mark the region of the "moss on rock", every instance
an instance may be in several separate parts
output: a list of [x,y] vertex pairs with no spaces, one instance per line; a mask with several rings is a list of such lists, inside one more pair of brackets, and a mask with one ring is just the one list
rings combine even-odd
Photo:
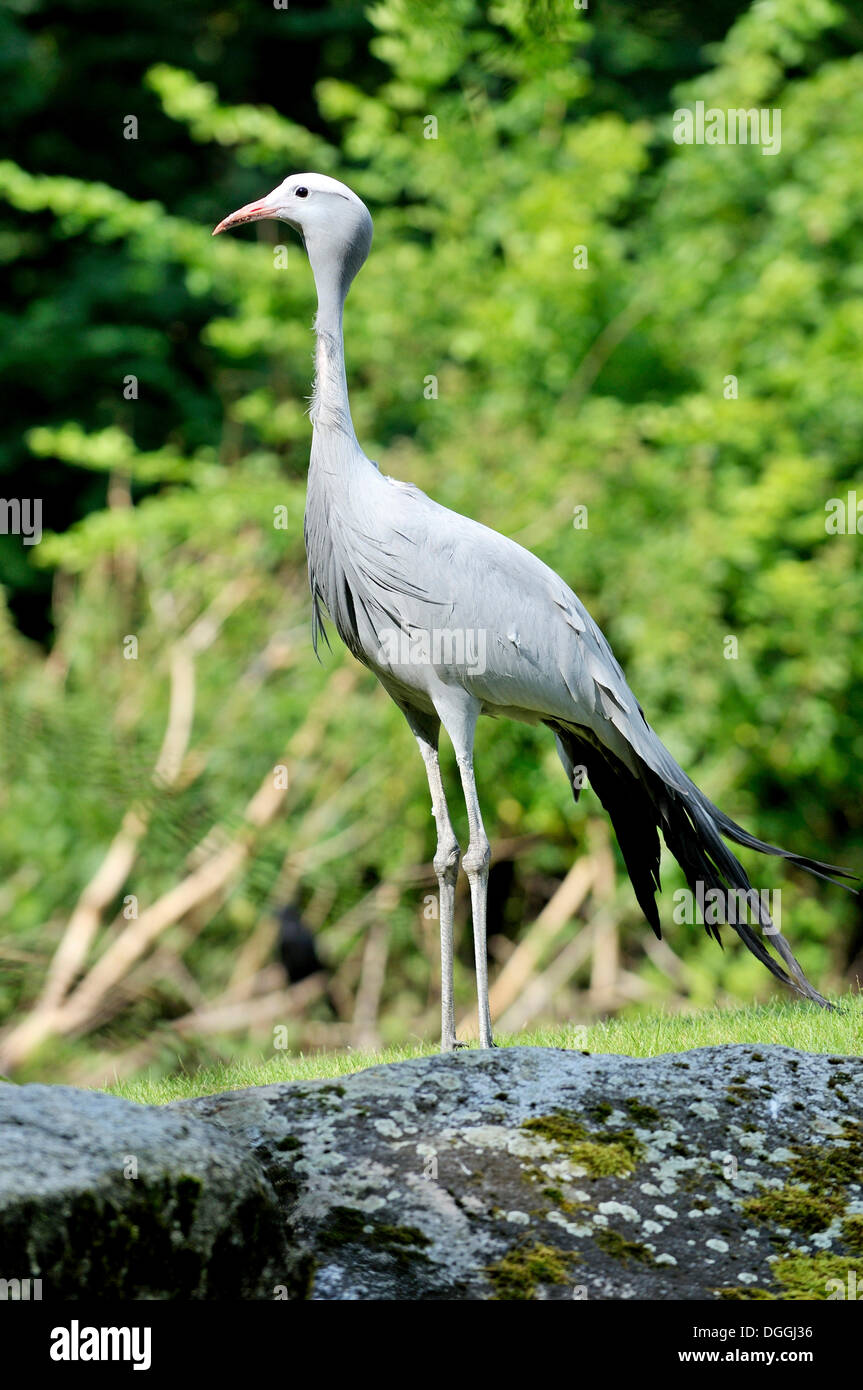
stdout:
[[358,1244],[389,1255],[401,1264],[416,1261],[428,1261],[422,1249],[430,1244],[429,1239],[418,1228],[411,1226],[400,1226],[376,1221],[366,1212],[346,1206],[336,1206],[331,1209],[327,1220],[321,1228],[317,1239],[323,1248],[337,1248],[347,1244]]
[[640,1263],[651,1265],[656,1263],[653,1253],[643,1243],[632,1241],[615,1230],[608,1228],[597,1231],[594,1236],[595,1242],[599,1248],[612,1258],[626,1262],[630,1260],[634,1260]]
[[781,1299],[791,1301],[826,1301],[842,1296],[837,1289],[837,1285],[848,1289],[852,1273],[856,1279],[859,1274],[859,1260],[826,1252],[815,1255],[792,1255],[774,1264],[774,1272],[782,1288]]
[[863,1215],[855,1214],[845,1218],[842,1224],[841,1232],[843,1242],[854,1254],[863,1255]]
[[760,1195],[747,1199],[743,1204],[743,1209],[748,1216],[762,1224],[769,1224],[806,1234],[813,1234],[828,1227],[841,1210],[841,1205],[834,1197],[815,1195],[802,1187],[788,1184],[777,1190],[763,1191]]
[[522,1128],[552,1142],[591,1177],[619,1176],[630,1173],[643,1155],[644,1147],[630,1130],[589,1131],[579,1120],[565,1112],[556,1112],[548,1115],[535,1117],[523,1122]]
[[539,1243],[528,1245],[518,1245],[513,1247],[497,1262],[486,1267],[486,1273],[494,1291],[493,1299],[503,1301],[529,1301],[535,1299],[537,1287],[544,1285],[560,1285],[570,1283],[572,1266],[580,1262],[577,1253]]
[[629,1098],[624,1102],[634,1122],[643,1128],[647,1128],[660,1122],[661,1116],[655,1108],[642,1102],[637,1098]]
[[723,1300],[740,1300],[750,1301],[767,1300],[776,1301],[777,1295],[761,1287],[752,1285],[738,1285],[720,1288],[715,1290],[718,1297]]
[[797,1181],[813,1183],[822,1191],[835,1191],[851,1183],[860,1182],[863,1177],[863,1132],[858,1121],[846,1120],[842,1127],[842,1141],[829,1145],[821,1143],[792,1145],[794,1157],[790,1164],[791,1174]]

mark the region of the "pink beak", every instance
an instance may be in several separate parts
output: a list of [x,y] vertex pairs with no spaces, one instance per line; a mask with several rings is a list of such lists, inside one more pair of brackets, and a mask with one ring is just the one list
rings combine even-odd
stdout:
[[265,198],[245,205],[222,220],[214,229],[212,235],[216,235],[222,232],[250,222],[275,217],[272,207],[268,205],[268,200]]

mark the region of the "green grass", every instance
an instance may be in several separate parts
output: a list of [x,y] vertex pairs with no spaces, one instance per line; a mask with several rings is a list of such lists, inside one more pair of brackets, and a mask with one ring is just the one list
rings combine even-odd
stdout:
[[[782,1001],[761,1006],[687,1014],[656,1011],[639,1012],[583,1027],[559,1026],[497,1037],[499,1046],[537,1046],[646,1057],[718,1044],[743,1043],[758,1045],[779,1044],[805,1051],[838,1055],[863,1054],[863,994],[842,998],[841,1013],[828,1013],[812,1005]],[[257,1062],[228,1063],[164,1077],[131,1079],[105,1089],[134,1101],[153,1104],[276,1082],[335,1078],[375,1065],[435,1054],[435,1043],[391,1047],[377,1053],[354,1051],[306,1054],[275,1053]]]

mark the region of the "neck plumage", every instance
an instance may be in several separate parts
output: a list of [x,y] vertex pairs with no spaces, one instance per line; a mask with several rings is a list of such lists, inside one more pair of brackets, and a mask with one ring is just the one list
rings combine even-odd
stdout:
[[318,310],[315,322],[316,344],[315,361],[316,373],[310,414],[315,430],[335,431],[352,439],[356,439],[351,417],[344,358],[343,323],[344,294],[327,283],[322,284],[315,276],[318,287]]

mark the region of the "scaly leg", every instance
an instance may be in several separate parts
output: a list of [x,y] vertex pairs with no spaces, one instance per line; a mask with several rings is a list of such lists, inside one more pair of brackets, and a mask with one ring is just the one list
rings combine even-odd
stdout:
[[487,890],[489,873],[490,847],[484,828],[476,787],[473,765],[473,746],[475,729],[480,707],[478,700],[468,697],[470,703],[462,704],[443,715],[444,725],[455,749],[467,809],[470,841],[462,862],[470,883],[478,1005],[480,1047],[494,1047],[488,993],[487,924]]
[[433,863],[439,886],[439,902],[441,957],[441,1051],[446,1052],[461,1046],[456,1039],[455,1030],[453,982],[453,931],[455,892],[460,860],[460,849],[450,819],[440,772],[438,748],[439,722],[435,717],[422,715],[415,711],[404,709],[407,720],[417,740],[426,768],[437,832],[437,847]]

